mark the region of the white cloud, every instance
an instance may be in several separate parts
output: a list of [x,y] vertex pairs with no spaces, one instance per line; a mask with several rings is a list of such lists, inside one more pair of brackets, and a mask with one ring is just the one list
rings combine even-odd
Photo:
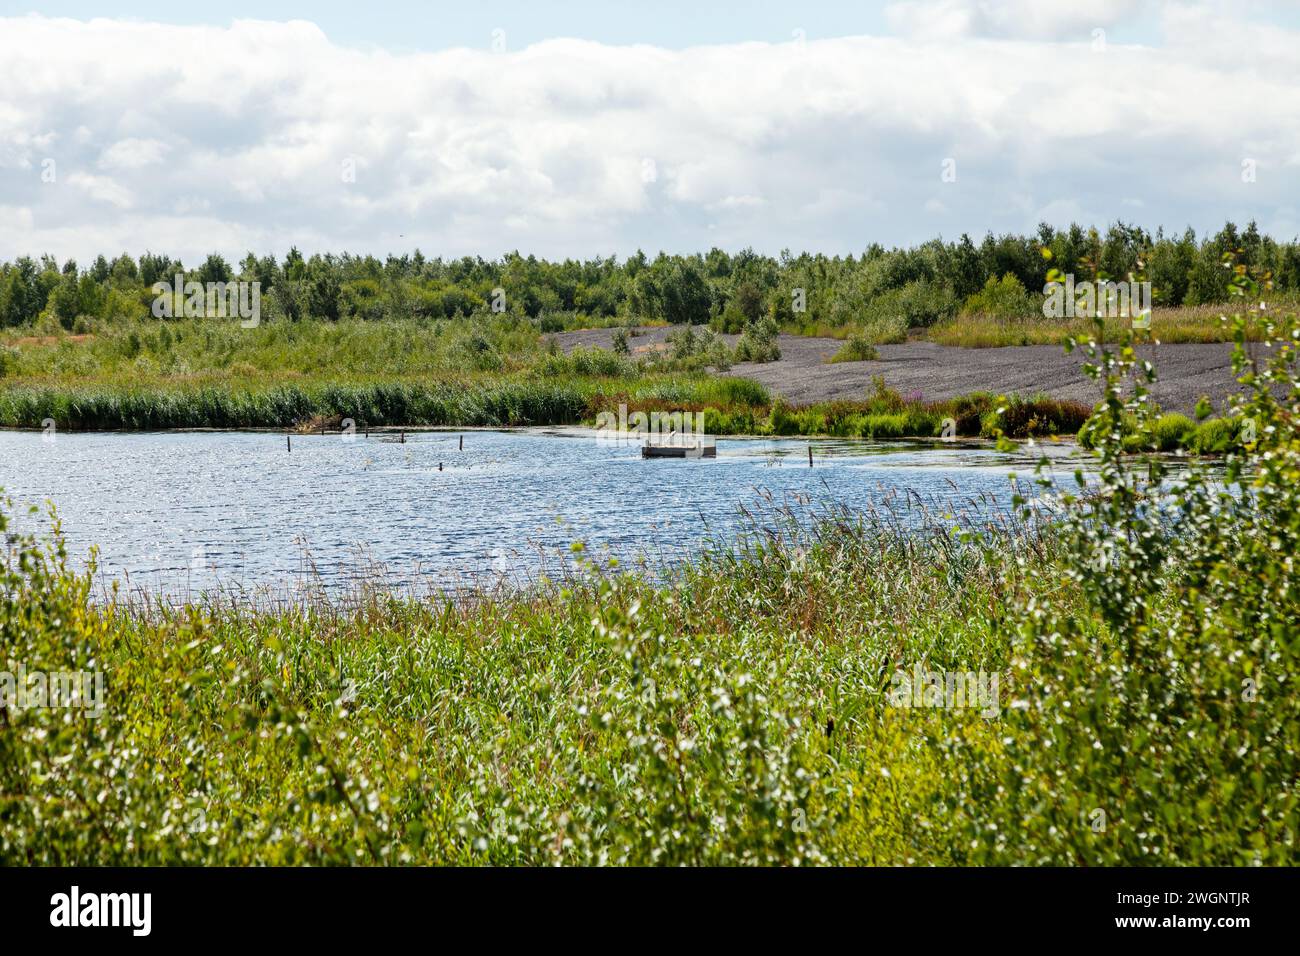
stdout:
[[[1234,36],[1214,9],[1179,5],[1163,8],[1164,46],[1108,43],[1103,53],[1089,53],[1087,25],[1105,25],[1148,6],[1114,0],[1063,34],[1025,5],[1013,39],[1001,32],[1009,5],[937,0],[927,6],[946,25],[943,44],[926,34],[666,49],[556,39],[508,54],[468,50],[402,54],[338,47],[312,24],[238,21],[224,28],[22,17],[0,20],[0,210],[26,210],[0,227],[0,258],[44,252],[84,259],[100,252],[162,250],[193,260],[211,251],[338,251],[497,255],[514,248],[551,257],[741,246],[857,252],[870,242],[903,243],[965,232],[1032,230],[1039,216],[1097,222],[1140,215],[1146,225],[1215,227],[1228,217],[1286,224],[1295,218],[1275,211],[1300,205],[1293,165],[1300,152],[1300,80],[1292,65],[1299,34],[1259,23]],[[1241,183],[1241,157],[1257,159],[1257,182]],[[957,182],[941,183],[942,160],[956,159]],[[57,159],[57,182],[40,180],[45,158]]]
[[113,205],[121,209],[129,209],[133,204],[133,198],[130,191],[109,177],[90,174],[82,172],[74,172],[68,178],[68,183],[80,189],[93,199]]
[[1153,0],[1092,0],[1088,3],[1053,3],[1036,0],[911,0],[890,4],[886,9],[886,18],[896,28],[908,33],[942,39],[971,36],[1018,37],[1040,39],[1090,41],[1093,29],[1104,29],[1156,6]]
[[105,149],[99,158],[98,165],[104,169],[137,169],[162,162],[165,155],[169,148],[167,144],[157,139],[149,139],[128,138],[119,141]]

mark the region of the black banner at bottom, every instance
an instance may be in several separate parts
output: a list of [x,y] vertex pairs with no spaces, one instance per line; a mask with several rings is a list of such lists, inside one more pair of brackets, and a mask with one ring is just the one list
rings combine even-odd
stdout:
[[1185,942],[1194,936],[1221,945],[1273,937],[1294,928],[1299,880],[1294,869],[1025,869],[683,870],[183,869],[0,869],[0,906],[9,945],[31,937],[77,936],[79,941],[256,942],[371,942],[391,932],[441,933],[457,928],[501,940],[648,938],[679,919],[692,928],[681,941],[717,933],[720,941],[761,940],[778,930],[848,930],[856,934],[899,931],[940,942],[946,933],[965,942],[1025,930],[1054,932],[1053,939],[1131,938]]

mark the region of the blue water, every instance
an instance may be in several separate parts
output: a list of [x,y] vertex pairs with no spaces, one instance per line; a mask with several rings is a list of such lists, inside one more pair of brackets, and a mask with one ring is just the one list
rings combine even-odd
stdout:
[[[49,500],[56,504],[71,556],[82,565],[92,545],[99,546],[99,579],[176,596],[212,589],[281,591],[314,580],[329,590],[381,571],[392,587],[442,590],[494,578],[518,582],[573,566],[572,542],[583,541],[587,556],[656,566],[688,556],[710,539],[728,541],[744,526],[741,505],[760,512],[790,502],[805,510],[842,505],[858,509],[913,493],[941,510],[962,510],[976,497],[1010,507],[1010,472],[1018,472],[1025,492],[1037,457],[1048,450],[1059,473],[1068,473],[1082,461],[1066,446],[1028,449],[1015,456],[961,443],[912,445],[813,439],[814,467],[807,467],[808,440],[719,439],[717,459],[642,459],[637,444],[612,445],[581,429],[407,433],[405,444],[390,436],[294,436],[288,453],[284,434],[239,432],[73,433],[0,432],[0,485],[20,509]],[[16,527],[37,530],[43,522],[21,513]]]

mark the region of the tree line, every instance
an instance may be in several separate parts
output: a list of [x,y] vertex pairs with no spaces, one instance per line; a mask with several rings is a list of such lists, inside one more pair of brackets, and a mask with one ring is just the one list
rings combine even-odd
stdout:
[[716,248],[704,254],[612,257],[550,261],[514,252],[492,261],[479,257],[427,258],[419,251],[403,256],[302,255],[295,247],[282,259],[250,254],[234,265],[215,253],[193,268],[162,254],[100,256],[86,266],[45,256],[0,263],[0,325],[11,327],[47,322],[72,330],[89,321],[148,316],[155,282],[171,283],[176,275],[200,282],[259,281],[265,318],[286,320],[403,317],[435,320],[501,312],[538,320],[545,331],[579,319],[659,320],[673,324],[713,322],[724,331],[739,331],[764,316],[785,324],[812,321],[841,326],[884,311],[908,327],[926,326],[1011,294],[1026,309],[1043,285],[1047,266],[1043,248],[1051,249],[1051,266],[1063,272],[1118,281],[1139,276],[1151,281],[1156,306],[1198,305],[1226,300],[1225,253],[1251,268],[1271,273],[1276,291],[1300,290],[1300,241],[1280,242],[1260,233],[1254,221],[1241,230],[1230,221],[1216,234],[1198,238],[1191,228],[1174,235],[1117,222],[1103,231],[1074,225],[1059,230],[1042,223],[1034,235],[987,235],[978,243],[965,234],[955,241],[935,239],[911,248],[886,248],[874,242],[859,255],[832,256],[784,251],[774,258],[748,249],[732,254]]

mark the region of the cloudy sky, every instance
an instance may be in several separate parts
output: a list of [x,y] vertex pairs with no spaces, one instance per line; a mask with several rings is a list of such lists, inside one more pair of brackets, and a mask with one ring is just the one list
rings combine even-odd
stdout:
[[208,3],[196,14],[162,2],[121,3],[110,20],[91,3],[0,2],[0,259],[49,252],[61,257],[153,249],[193,260],[209,252],[355,251],[497,256],[512,249],[553,257],[743,248],[859,252],[869,243],[910,244],[938,235],[1032,230],[1038,222],[1103,224],[1115,220],[1201,231],[1252,218],[1278,238],[1300,234],[1300,3],[1110,0],[1056,5],[1019,0],[921,0],[903,3],[539,3]]

